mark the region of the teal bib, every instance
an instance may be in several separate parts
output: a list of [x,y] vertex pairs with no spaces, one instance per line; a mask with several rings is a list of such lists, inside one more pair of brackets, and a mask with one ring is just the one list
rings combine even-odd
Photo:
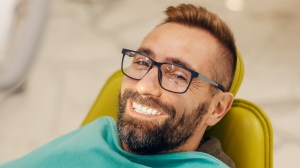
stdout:
[[114,168],[120,167],[124,168],[147,167],[172,167],[189,168],[193,167],[216,168],[228,168],[228,166],[214,157],[205,153],[199,152],[183,152],[166,154],[146,155],[139,155],[126,152],[121,148],[115,121],[109,117],[102,117],[87,125],[61,137],[33,151],[27,155],[19,159],[0,165],[0,168],[59,168],[59,167],[66,168]]

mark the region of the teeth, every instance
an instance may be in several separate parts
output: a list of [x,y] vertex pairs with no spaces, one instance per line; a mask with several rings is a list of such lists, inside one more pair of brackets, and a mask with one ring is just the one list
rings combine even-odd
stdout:
[[149,114],[153,115],[152,114],[152,112],[153,110],[148,108],[146,113]]
[[157,110],[149,108],[150,107],[143,106],[135,102],[133,102],[133,108],[136,112],[148,115],[159,115],[160,113],[161,112],[157,112]]
[[141,110],[142,112],[148,114],[147,111],[147,107],[143,107],[142,105]]
[[142,106],[138,104],[137,106],[137,110],[141,111]]

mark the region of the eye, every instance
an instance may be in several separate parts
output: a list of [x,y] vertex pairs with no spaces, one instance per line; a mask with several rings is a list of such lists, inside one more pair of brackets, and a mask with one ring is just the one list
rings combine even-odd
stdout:
[[151,66],[151,62],[147,57],[143,56],[137,54],[137,56],[136,54],[134,58],[133,58],[131,66],[134,68],[139,69],[146,69],[150,67]]
[[165,75],[168,75],[166,76],[176,82],[182,82],[187,83],[189,79],[189,75],[187,71],[186,70],[181,68],[177,66],[171,65],[164,65],[163,70]]
[[140,59],[141,60],[137,60],[133,63],[144,66],[149,66],[148,62],[145,61]]
[[173,75],[177,80],[184,81],[185,81],[186,83],[187,79],[183,73],[179,71],[175,71],[174,73],[173,71]]

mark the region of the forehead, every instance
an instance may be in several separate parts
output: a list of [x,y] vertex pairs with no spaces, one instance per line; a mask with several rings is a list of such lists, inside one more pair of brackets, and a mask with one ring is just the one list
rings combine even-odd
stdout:
[[216,39],[209,33],[201,29],[187,26],[175,23],[167,23],[157,27],[146,36],[142,42],[140,48],[144,49],[148,49],[152,51],[153,56],[156,61],[166,61],[172,59],[177,59],[187,63],[195,71],[209,75],[208,69],[210,65],[214,63],[215,58],[217,54],[217,49],[218,43]]

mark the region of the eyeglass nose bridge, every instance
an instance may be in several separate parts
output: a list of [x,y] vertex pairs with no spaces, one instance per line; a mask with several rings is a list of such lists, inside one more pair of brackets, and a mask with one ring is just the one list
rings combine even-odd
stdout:
[[151,61],[151,65],[147,72],[145,74],[142,78],[147,75],[150,70],[155,66],[157,66],[158,70],[158,80],[160,85],[161,85],[162,75],[161,66],[165,63],[160,63],[153,60],[149,58]]

